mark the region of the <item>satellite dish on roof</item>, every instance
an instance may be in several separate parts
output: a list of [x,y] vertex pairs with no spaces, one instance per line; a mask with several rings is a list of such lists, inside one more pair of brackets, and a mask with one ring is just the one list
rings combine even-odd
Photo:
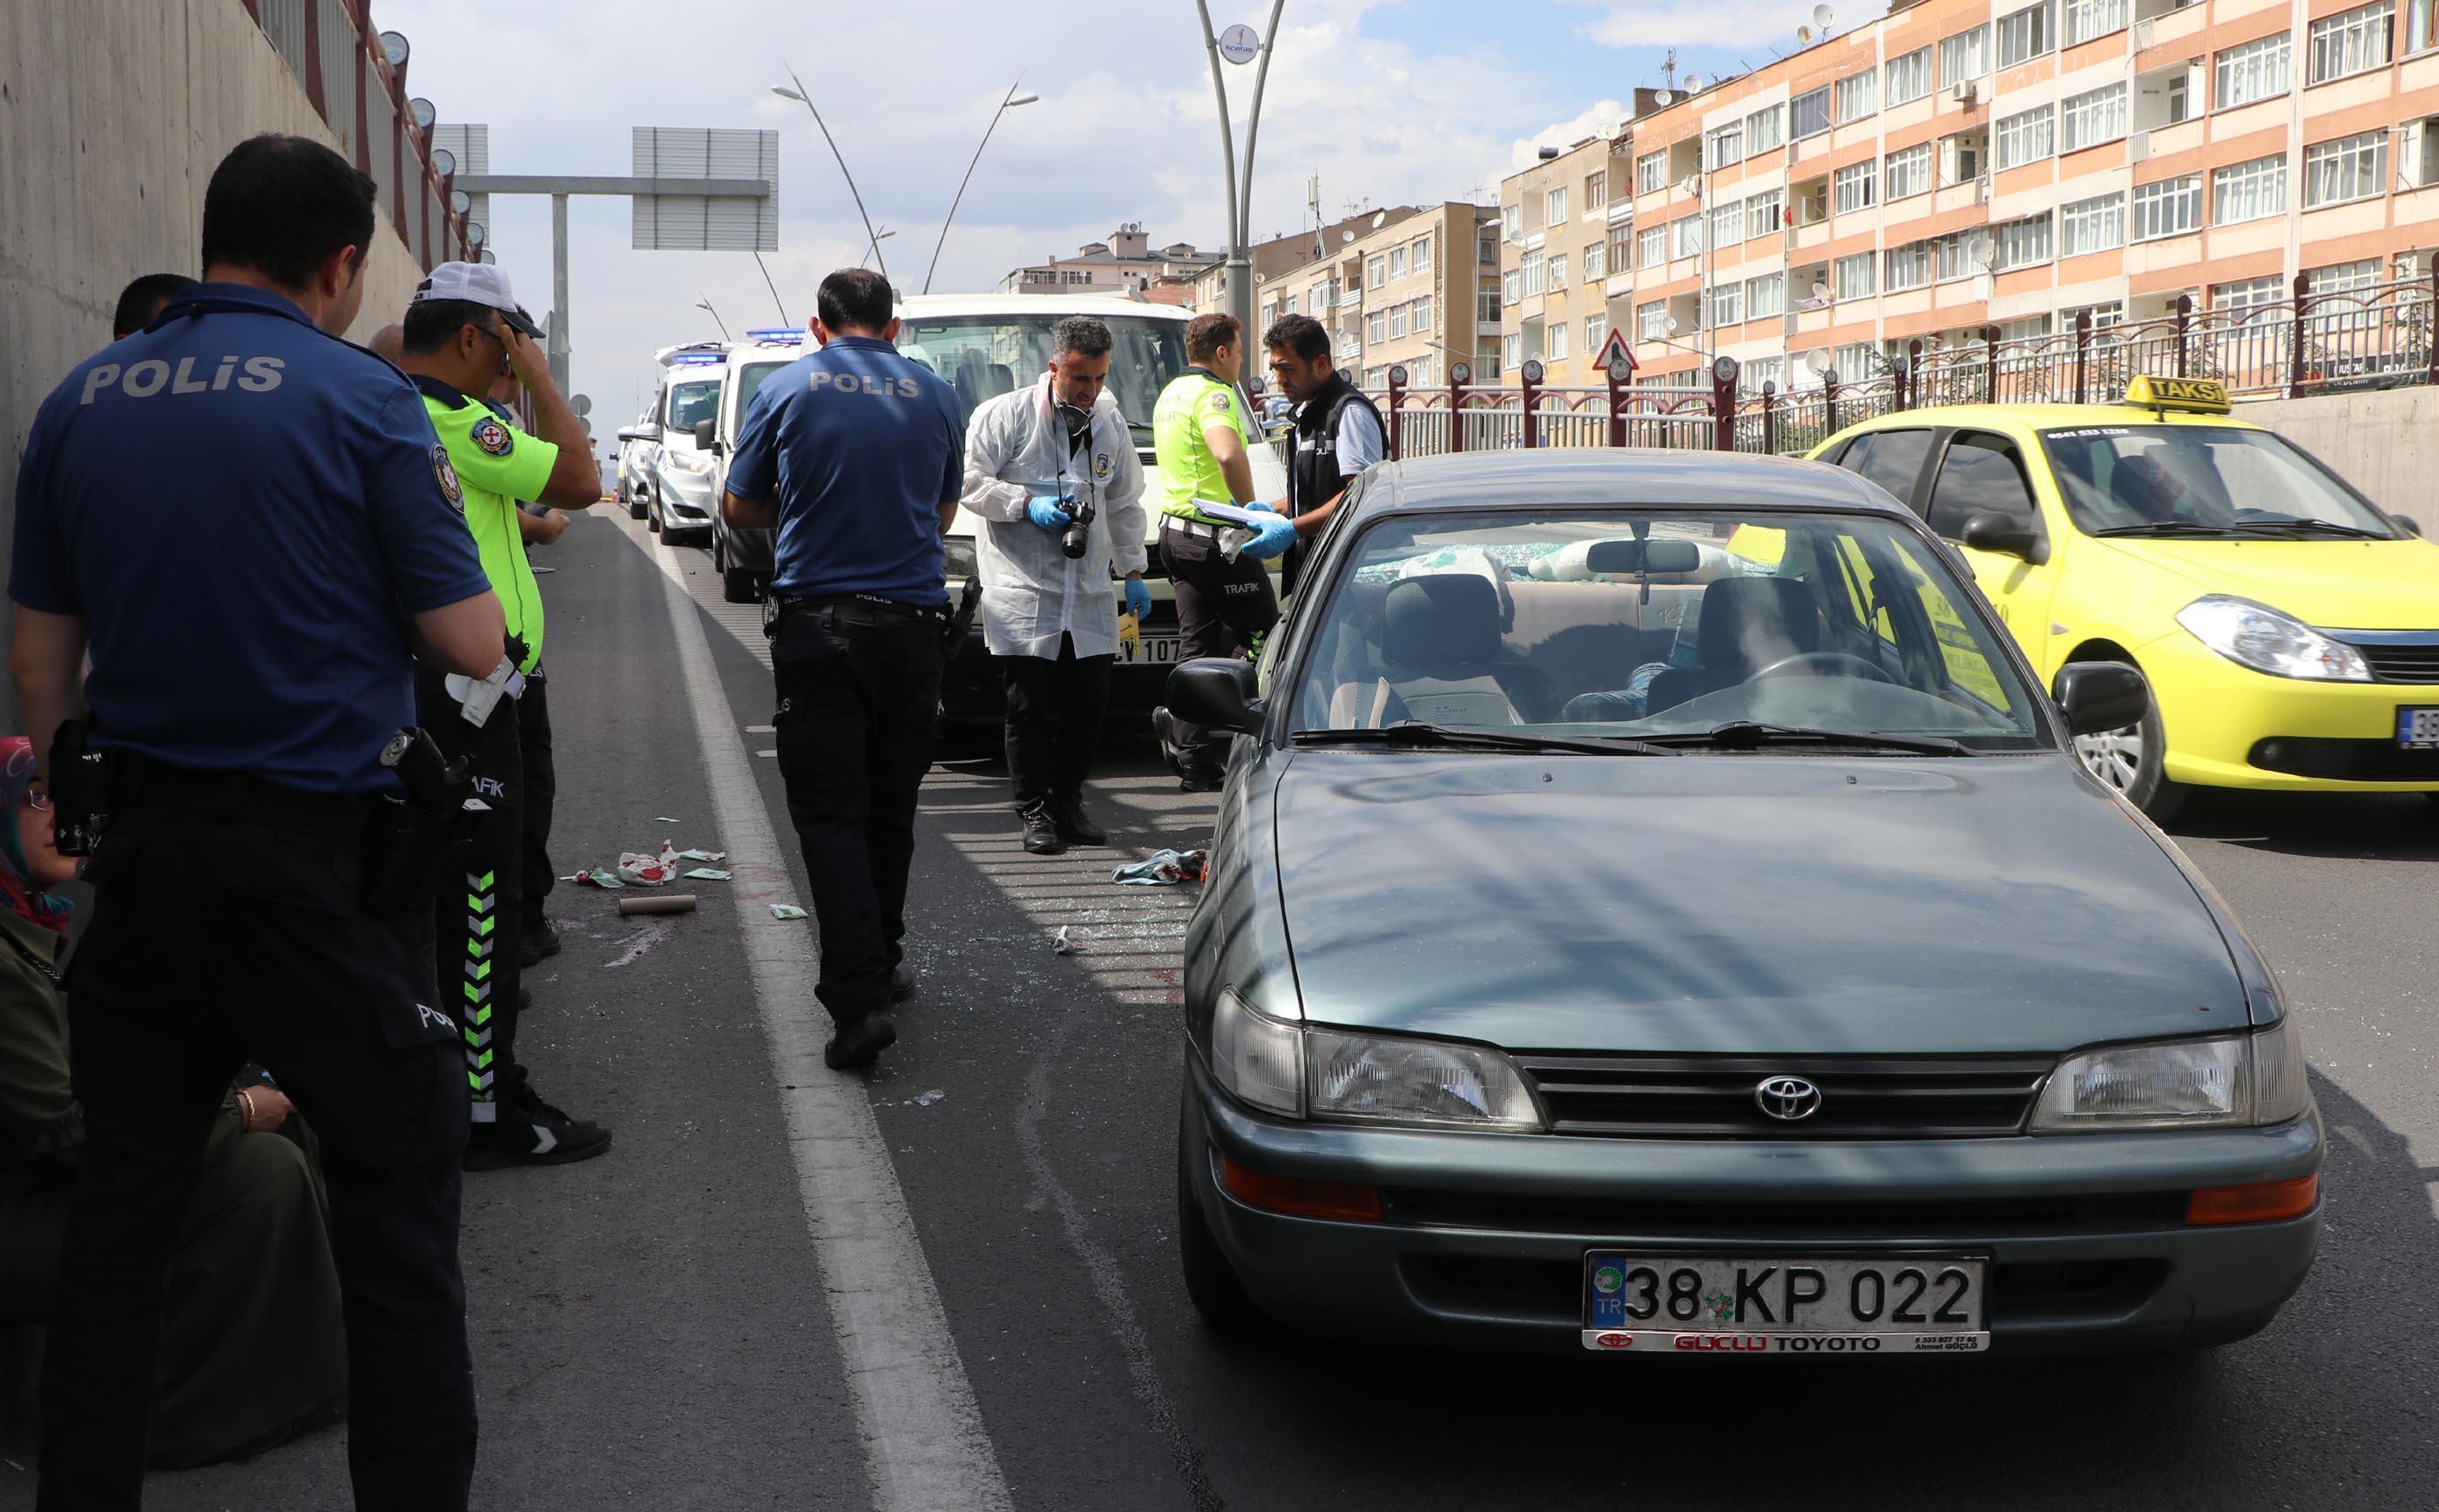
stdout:
[[1816,4],[1811,12],[1814,25],[1825,32],[1834,22],[1834,12],[1831,7],[1825,4]]
[[1663,320],[1663,329],[1665,336],[1672,337],[1679,333],[1680,324],[1674,316],[1668,316]]
[[1701,193],[1701,182],[1699,175],[1689,174],[1686,178],[1681,181],[1678,187],[1682,192],[1699,198]]
[[1824,376],[1830,370],[1831,359],[1826,349],[1815,347],[1805,355],[1804,361],[1807,370],[1816,377]]
[[1676,97],[1672,91],[1665,87],[1654,92],[1653,100],[1656,108],[1665,108],[1673,102]]
[[1352,243],[1356,239],[1355,233],[1350,229],[1345,229],[1341,232],[1343,243]]
[[1378,229],[1385,225],[1386,216],[1385,211],[1376,211],[1369,222],[1372,228]]
[[1968,240],[1965,250],[1969,260],[1986,269],[1990,267],[1993,261],[1994,244],[1988,237],[1977,235]]
[[1827,300],[1831,293],[1830,287],[1826,281],[1816,279],[1811,286],[1811,296],[1817,299]]
[[1814,31],[1809,26],[1799,26],[1794,31],[1800,45],[1807,45],[1814,40]]
[[1689,95],[1700,92],[1704,87],[1704,82],[1700,76],[1694,74],[1687,74],[1683,80],[1686,91]]

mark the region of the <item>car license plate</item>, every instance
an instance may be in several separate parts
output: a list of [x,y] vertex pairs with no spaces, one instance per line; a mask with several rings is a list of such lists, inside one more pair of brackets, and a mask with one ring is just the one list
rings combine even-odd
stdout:
[[1851,1258],[1685,1256],[1594,1251],[1585,1259],[1583,1343],[1587,1349],[1620,1352],[1831,1353],[1965,1353],[1987,1350],[1985,1314],[1987,1259],[1949,1254],[1909,1254]]
[[2439,750],[2439,706],[2400,706],[2397,710],[2396,742],[2399,748],[2420,750]]
[[1143,635],[1134,641],[1121,641],[1117,662],[1122,665],[1173,665],[1179,660],[1179,639],[1172,635]]

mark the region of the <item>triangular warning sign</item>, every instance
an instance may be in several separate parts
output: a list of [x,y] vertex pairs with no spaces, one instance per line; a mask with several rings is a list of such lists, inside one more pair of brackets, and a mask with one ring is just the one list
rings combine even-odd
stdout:
[[1594,371],[1605,372],[1614,363],[1622,360],[1630,373],[1640,368],[1624,336],[1622,328],[1611,328],[1593,365]]

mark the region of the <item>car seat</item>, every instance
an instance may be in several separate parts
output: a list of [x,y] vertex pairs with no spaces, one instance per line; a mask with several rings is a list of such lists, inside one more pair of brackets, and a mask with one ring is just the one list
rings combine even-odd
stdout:
[[1381,653],[1385,670],[1370,688],[1344,687],[1333,701],[1333,721],[1344,727],[1378,728],[1402,718],[1459,725],[1510,725],[1543,720],[1554,699],[1546,677],[1536,668],[1502,655],[1503,613],[1497,585],[1480,575],[1456,573],[1405,578],[1389,586],[1382,602]]
[[1819,649],[1822,638],[1820,616],[1810,585],[1800,578],[1758,577],[1721,578],[1705,589],[1695,623],[1696,666],[1671,668],[1653,679],[1647,706],[1653,713],[1742,682],[1779,660]]

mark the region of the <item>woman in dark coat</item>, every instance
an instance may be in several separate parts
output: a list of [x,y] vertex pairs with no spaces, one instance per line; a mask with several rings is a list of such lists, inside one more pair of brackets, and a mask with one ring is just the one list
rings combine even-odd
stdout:
[[[154,1468],[182,1468],[258,1451],[345,1401],[346,1373],[339,1294],[316,1169],[299,1141],[277,1132],[294,1112],[286,1098],[266,1084],[233,1091],[215,1124],[169,1279],[161,1354],[161,1396],[153,1447]],[[53,850],[48,802],[33,784],[34,760],[26,737],[0,738],[0,802],[15,821],[0,824],[0,1325],[42,1322],[47,1310],[83,1127],[71,1091],[67,1017],[56,972],[71,905],[47,890],[72,878],[75,864]],[[209,858],[198,858],[198,886],[208,885]]]

